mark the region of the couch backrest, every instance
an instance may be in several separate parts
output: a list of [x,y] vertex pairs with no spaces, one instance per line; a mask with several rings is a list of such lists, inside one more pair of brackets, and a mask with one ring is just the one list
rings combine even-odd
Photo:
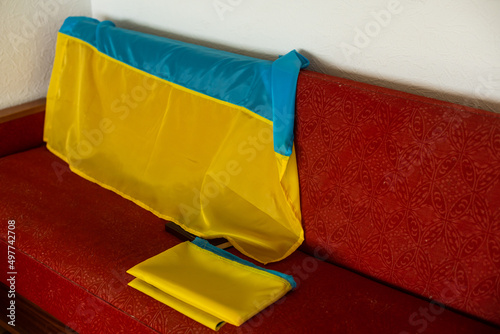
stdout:
[[297,96],[296,144],[301,192],[301,200],[306,251],[323,257],[328,252],[328,260],[396,286],[488,320],[500,323],[500,115],[303,70],[299,77]]
[[43,145],[43,128],[45,105],[45,98],[37,100],[1,110],[0,111],[0,158],[8,155],[26,150]]

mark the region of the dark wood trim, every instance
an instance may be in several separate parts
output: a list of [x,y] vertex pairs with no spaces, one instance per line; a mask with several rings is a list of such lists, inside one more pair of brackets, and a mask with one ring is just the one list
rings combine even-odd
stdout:
[[6,309],[10,302],[8,295],[9,288],[4,283],[0,283],[0,303],[3,314],[0,314],[0,326],[7,330],[12,334],[79,334],[70,329],[57,319],[45,311],[35,304],[20,295],[16,293],[15,302],[16,311],[15,326],[14,328],[7,324],[11,320],[7,318]]
[[45,111],[46,102],[46,98],[41,98],[36,100],[16,106],[0,110],[0,123],[6,122],[33,114]]
[[[175,223],[171,221],[167,221],[165,225],[165,231],[175,236],[182,241],[193,241],[197,236],[185,230],[181,227]],[[205,239],[212,245],[222,249],[226,249],[232,246],[230,242],[224,238],[216,238],[212,239]]]

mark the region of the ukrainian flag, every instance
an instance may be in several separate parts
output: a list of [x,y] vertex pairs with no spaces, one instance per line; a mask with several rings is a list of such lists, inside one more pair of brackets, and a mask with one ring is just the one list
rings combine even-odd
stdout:
[[128,285],[175,309],[180,312],[212,329],[217,330],[226,322],[238,326],[281,298],[290,290],[296,288],[296,284],[292,276],[257,266],[230,253],[211,245],[205,240],[197,238],[192,242],[184,242],[138,264],[126,272],[136,277]]
[[297,77],[300,69],[308,65],[307,59],[293,51],[272,62],[118,28],[112,22],[83,17],[69,17],[59,31],[54,64],[48,95],[44,138],[50,151],[67,162],[72,170],[87,179],[115,192],[163,218],[177,223],[188,231],[203,238],[225,237],[241,252],[263,263],[281,260],[294,251],[303,241],[296,160],[293,143],[294,108]]

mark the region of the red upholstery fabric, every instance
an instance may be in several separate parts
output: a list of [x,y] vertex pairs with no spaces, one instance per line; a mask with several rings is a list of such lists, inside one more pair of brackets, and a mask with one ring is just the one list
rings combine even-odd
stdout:
[[[0,221],[16,219],[17,285],[17,291],[82,334],[89,333],[211,333],[212,331],[126,285],[133,278],[124,272],[132,266],[170,247],[179,241],[164,232],[163,221],[129,201],[70,172],[60,173],[65,164],[42,147],[6,157],[0,159]],[[418,330],[433,333],[453,332],[458,333],[495,333],[494,328],[378,283],[331,264],[320,261],[301,252],[297,252],[282,262],[273,264],[269,268],[293,274],[299,283],[298,289],[239,328],[229,325],[223,327],[220,333],[374,333],[409,333]],[[5,249],[6,229],[1,229],[2,249]],[[2,272],[8,272],[3,260]],[[317,255],[321,256],[325,253],[318,248]]]
[[29,149],[43,145],[43,136],[44,112],[40,112],[24,117],[11,120],[0,124],[0,157],[2,157],[16,152],[20,152]]
[[[16,265],[17,269],[16,282],[16,292],[43,308],[66,325],[66,329],[78,329],[78,333],[141,333],[148,334],[157,332],[118,309],[110,305],[108,301],[100,298],[58,273],[47,267],[21,251],[16,251]],[[108,281],[108,283],[102,290],[119,290],[125,287],[119,280],[125,280],[117,274]],[[2,253],[7,254],[7,245],[3,239],[1,245]],[[83,267],[79,270],[89,270]],[[7,280],[2,277],[2,283]]]
[[303,219],[307,251],[319,246],[329,250],[329,260],[415,293],[444,303],[452,307],[500,324],[500,115],[310,72],[304,70],[299,77],[297,103],[296,145],[298,158]]

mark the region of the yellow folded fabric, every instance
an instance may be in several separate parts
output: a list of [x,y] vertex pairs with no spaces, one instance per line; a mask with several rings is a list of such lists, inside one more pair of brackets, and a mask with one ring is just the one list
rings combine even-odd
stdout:
[[204,240],[198,238],[194,241],[182,243],[131,268],[127,272],[136,277],[129,285],[166,304],[197,321],[215,330],[219,329],[225,322],[238,326],[242,324],[260,311],[278,300],[294,287],[295,283],[291,276],[256,266],[210,244]]
[[129,283],[128,285],[167,305],[208,327],[217,331],[226,323],[218,318],[208,313],[196,308],[191,305],[168,294],[148,283],[136,278]]

